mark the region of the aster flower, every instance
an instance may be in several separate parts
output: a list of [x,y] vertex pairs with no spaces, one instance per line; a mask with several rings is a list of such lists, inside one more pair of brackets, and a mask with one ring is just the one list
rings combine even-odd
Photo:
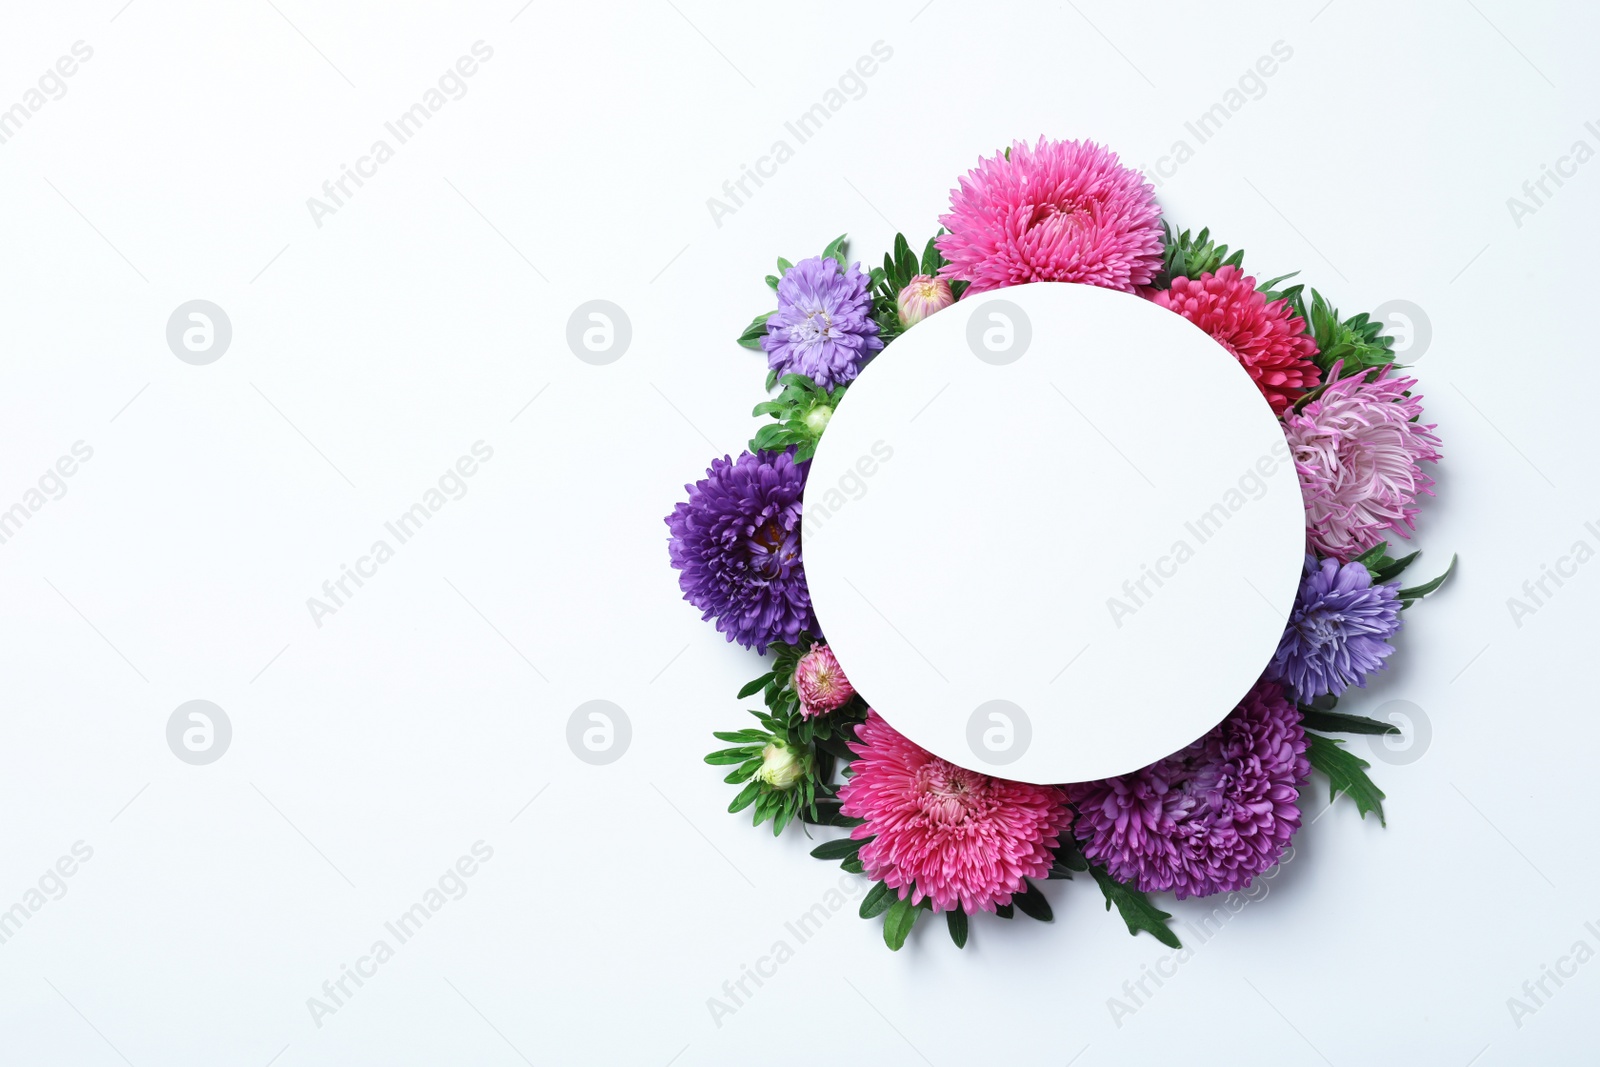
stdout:
[[1264,294],[1256,289],[1254,277],[1245,276],[1237,266],[1228,264],[1192,279],[1181,277],[1172,279],[1171,288],[1148,294],[1155,303],[1178,313],[1201,328],[1231,352],[1251,376],[1277,416],[1320,382],[1320,371],[1312,360],[1317,353],[1315,341],[1306,331],[1305,321],[1295,313],[1286,298],[1268,303]]
[[1398,583],[1374,585],[1368,568],[1362,563],[1346,563],[1307,555],[1304,574],[1290,620],[1265,676],[1284,684],[1299,701],[1307,703],[1324,694],[1341,695],[1350,685],[1364,687],[1366,675],[1385,666],[1383,660],[1394,651],[1389,639],[1400,629]]
[[898,321],[901,327],[909,328],[929,316],[953,304],[955,299],[950,286],[946,280],[918,273],[901,289],[896,299]]
[[804,375],[826,390],[855,379],[861,366],[884,346],[872,310],[869,279],[856,263],[844,270],[833,257],[811,257],[792,266],[783,274],[777,290],[779,309],[766,320],[767,335],[760,342],[768,356],[769,368],[780,376],[792,373]]
[[1341,367],[1336,363],[1329,376],[1335,380],[1303,409],[1284,417],[1284,430],[1295,460],[1307,513],[1308,541],[1316,552],[1348,561],[1384,539],[1388,530],[1408,539],[1413,529],[1418,494],[1432,495],[1433,480],[1420,469],[1420,462],[1436,462],[1440,457],[1434,424],[1421,424],[1421,398],[1407,394],[1418,384],[1410,377],[1392,377],[1385,366],[1369,382],[1365,373],[1338,379]]
[[939,219],[948,232],[936,239],[937,248],[950,262],[939,271],[942,278],[969,281],[974,293],[1037,281],[1077,282],[1130,292],[1151,282],[1162,265],[1162,231],[1154,191],[1141,174],[1120,164],[1115,153],[1091,141],[1050,141],[1041,137],[1035,146],[1016,141],[1008,151],[980,161],[951,192],[951,210]]
[[1052,851],[1071,821],[1060,788],[1019,783],[975,773],[933,756],[895,731],[871,709],[850,747],[860,756],[851,766],[850,779],[840,792],[843,814],[866,820],[850,833],[855,840],[871,839],[858,852],[867,874],[916,904],[929,898],[935,911],[992,912],[1028,889],[1024,879],[1045,877],[1053,861]]
[[793,675],[793,686],[800,701],[800,712],[803,717],[810,718],[836,710],[848,702],[855,694],[855,690],[844,674],[835,655],[827,645],[819,644],[809,649],[799,660]]
[[1079,813],[1075,829],[1086,857],[1105,866],[1112,877],[1146,892],[1172,890],[1178,899],[1241,889],[1277,862],[1300,823],[1299,789],[1310,773],[1306,738],[1297,709],[1277,683],[1260,680],[1221,724],[1182,750],[1131,774],[1063,787]]
[[668,548],[672,566],[681,571],[679,582],[685,600],[703,611],[730,640],[763,653],[771,642],[794,643],[802,633],[817,631],[802,564],[800,538],[801,499],[808,465],[796,463],[792,451],[743,453],[736,462],[725,457],[715,460],[703,480],[686,487],[690,497],[665,518],[671,532]]

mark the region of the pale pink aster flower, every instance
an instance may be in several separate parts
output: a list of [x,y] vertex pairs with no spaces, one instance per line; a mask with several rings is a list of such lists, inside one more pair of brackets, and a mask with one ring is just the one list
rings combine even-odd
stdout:
[[815,645],[802,656],[796,666],[793,683],[801,702],[802,717],[814,717],[839,709],[855,695],[855,691],[842,670],[836,657],[827,645]]
[[971,283],[969,293],[1040,281],[1076,282],[1130,292],[1153,281],[1161,266],[1163,239],[1154,191],[1140,173],[1120,164],[1115,153],[1091,141],[1049,141],[1042,137],[1032,146],[1018,140],[1008,151],[980,161],[951,192],[951,210],[939,219],[948,232],[936,238],[936,246],[949,262],[939,276]]
[[903,328],[909,328],[930,315],[950,306],[954,301],[949,283],[945,280],[919,274],[913,277],[899,293],[897,299],[898,320]]
[[[1317,553],[1347,562],[1382,540],[1391,532],[1408,539],[1414,529],[1415,501],[1420,494],[1432,495],[1433,481],[1418,464],[1441,459],[1433,424],[1421,424],[1421,398],[1407,393],[1418,384],[1412,377],[1390,377],[1386,366],[1369,382],[1366,373],[1336,380],[1300,411],[1284,415],[1284,433],[1292,450],[1305,502],[1309,544]],[[1337,364],[1329,377],[1338,377]]]
[[1053,851],[1072,821],[1061,789],[994,778],[958,767],[929,753],[895,731],[871,709],[850,747],[859,755],[840,794],[843,814],[866,820],[850,833],[855,840],[870,839],[858,852],[867,874],[916,903],[929,898],[935,911],[992,912],[1026,889],[1025,878],[1045,878],[1053,862]]

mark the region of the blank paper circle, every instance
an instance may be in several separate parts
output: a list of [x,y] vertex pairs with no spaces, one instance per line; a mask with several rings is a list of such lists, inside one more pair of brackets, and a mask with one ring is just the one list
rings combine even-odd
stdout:
[[1276,648],[1297,588],[1304,548],[1304,507],[1280,424],[1234,355],[1179,315],[1133,295],[1073,284],[1036,283],[970,297],[912,327],[867,366],[839,404],[810,467],[801,526],[806,574],[821,629],[855,688],[896,729],[942,758],[974,770],[1036,783],[1084,781],[1132,771],[1180,749],[1218,724],[1256,681]]

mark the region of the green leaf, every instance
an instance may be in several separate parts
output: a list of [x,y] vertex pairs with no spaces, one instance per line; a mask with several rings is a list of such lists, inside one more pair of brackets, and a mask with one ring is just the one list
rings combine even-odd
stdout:
[[828,244],[822,254],[822,259],[832,258],[837,262],[841,270],[847,269],[848,265],[845,259],[847,244],[847,234],[843,234]]
[[1385,584],[1395,579],[1420,555],[1420,551],[1414,551],[1402,558],[1382,562],[1372,574],[1373,584]]
[[1366,717],[1301,706],[1302,723],[1306,728],[1328,732],[1374,735],[1402,733],[1400,728],[1391,723],[1384,722]]
[[936,243],[937,237],[929,239],[922,256],[920,273],[930,276],[936,276],[943,262],[941,253],[937,249]]
[[761,340],[766,334],[766,324],[771,315],[776,314],[775,310],[756,316],[738,338],[738,342],[741,346],[753,349],[761,349]]
[[895,900],[886,912],[884,922],[884,941],[891,950],[898,951],[904,944],[917,918],[920,909],[911,904],[909,896]]
[[997,905],[996,914],[999,918],[1010,920],[1014,918],[1014,906],[1011,904]]
[[738,693],[736,699],[742,700],[761,690],[776,677],[776,672],[769,672],[746,684]]
[[1404,602],[1414,601],[1423,598],[1440,588],[1452,573],[1457,561],[1458,556],[1452,555],[1452,559],[1444,572],[1433,579],[1421,585],[1398,590],[1397,596]]
[[894,241],[895,273],[895,279],[899,288],[904,288],[917,273],[917,261],[910,248],[903,234],[897,234]]
[[1023,880],[1026,887],[1024,893],[1013,895],[1013,900],[1018,910],[1039,922],[1053,922],[1053,913],[1047,899],[1039,889],[1030,882]]
[[751,745],[741,747],[724,749],[713,752],[703,758],[706,763],[712,765],[728,765],[742,763],[760,750]]
[[754,759],[736,768],[725,777],[724,781],[729,784],[737,784],[747,781],[760,769],[762,760]]
[[857,854],[864,843],[860,840],[853,840],[849,838],[843,838],[823,843],[812,850],[811,855],[816,858],[826,860],[840,859]]
[[1117,881],[1103,867],[1091,866],[1090,871],[1104,894],[1108,911],[1115,905],[1130,934],[1135,936],[1141,931],[1149,933],[1162,943],[1176,949],[1182,947],[1177,936],[1168,925],[1171,915],[1155,907],[1143,893],[1133,887]]
[[757,779],[748,783],[729,805],[728,812],[737,813],[755,802],[761,790],[762,782]]
[[859,909],[860,916],[864,919],[871,919],[889,909],[894,899],[893,894],[889,887],[883,882],[876,882],[864,897]]
[[767,732],[753,729],[745,729],[737,731],[717,731],[712,733],[715,738],[733,743],[754,744],[764,744],[772,740],[772,736]]
[[957,908],[945,913],[949,932],[952,940],[958,948],[964,948],[967,941],[969,928],[968,917],[964,911]]
[[1386,796],[1364,772],[1372,765],[1344,749],[1340,741],[1307,731],[1306,736],[1309,744],[1307,755],[1312,766],[1330,779],[1330,804],[1341,791],[1355,802],[1362,818],[1369,812],[1376,812],[1381,824],[1387,826],[1381,804]]
[[860,875],[865,874],[864,862],[857,856],[853,856],[842,861],[840,865],[841,869],[848,873]]
[[780,275],[788,272],[794,266],[791,262],[781,256],[776,261]]

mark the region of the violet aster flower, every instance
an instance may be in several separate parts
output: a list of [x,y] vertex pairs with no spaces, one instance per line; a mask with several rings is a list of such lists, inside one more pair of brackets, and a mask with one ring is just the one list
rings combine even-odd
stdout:
[[1400,629],[1397,583],[1373,585],[1369,570],[1361,563],[1347,563],[1306,555],[1305,571],[1291,618],[1265,676],[1283,683],[1299,701],[1307,703],[1324,694],[1341,695],[1350,685],[1364,687],[1366,675],[1385,666],[1383,660],[1394,651],[1388,640]]
[[861,366],[883,347],[873,315],[868,276],[854,263],[846,271],[832,258],[815,257],[799,262],[785,272],[778,286],[779,309],[766,321],[767,335],[761,340],[771,369],[781,374],[795,373],[805,375],[827,391],[856,377]]
[[792,452],[743,453],[736,461],[724,457],[714,461],[705,478],[688,487],[689,501],[678,504],[665,520],[671,531],[668,547],[672,566],[681,571],[679,582],[685,597],[732,640],[763,654],[771,642],[794,643],[803,632],[817,631],[801,560],[800,534],[801,500],[808,464],[796,464]]
[[1276,682],[1259,681],[1221,724],[1181,751],[1128,775],[1062,787],[1079,812],[1075,828],[1086,857],[1104,866],[1113,877],[1146,892],[1172,890],[1179,899],[1247,888],[1253,878],[1277,863],[1300,823],[1299,788],[1311,772],[1300,714]]

